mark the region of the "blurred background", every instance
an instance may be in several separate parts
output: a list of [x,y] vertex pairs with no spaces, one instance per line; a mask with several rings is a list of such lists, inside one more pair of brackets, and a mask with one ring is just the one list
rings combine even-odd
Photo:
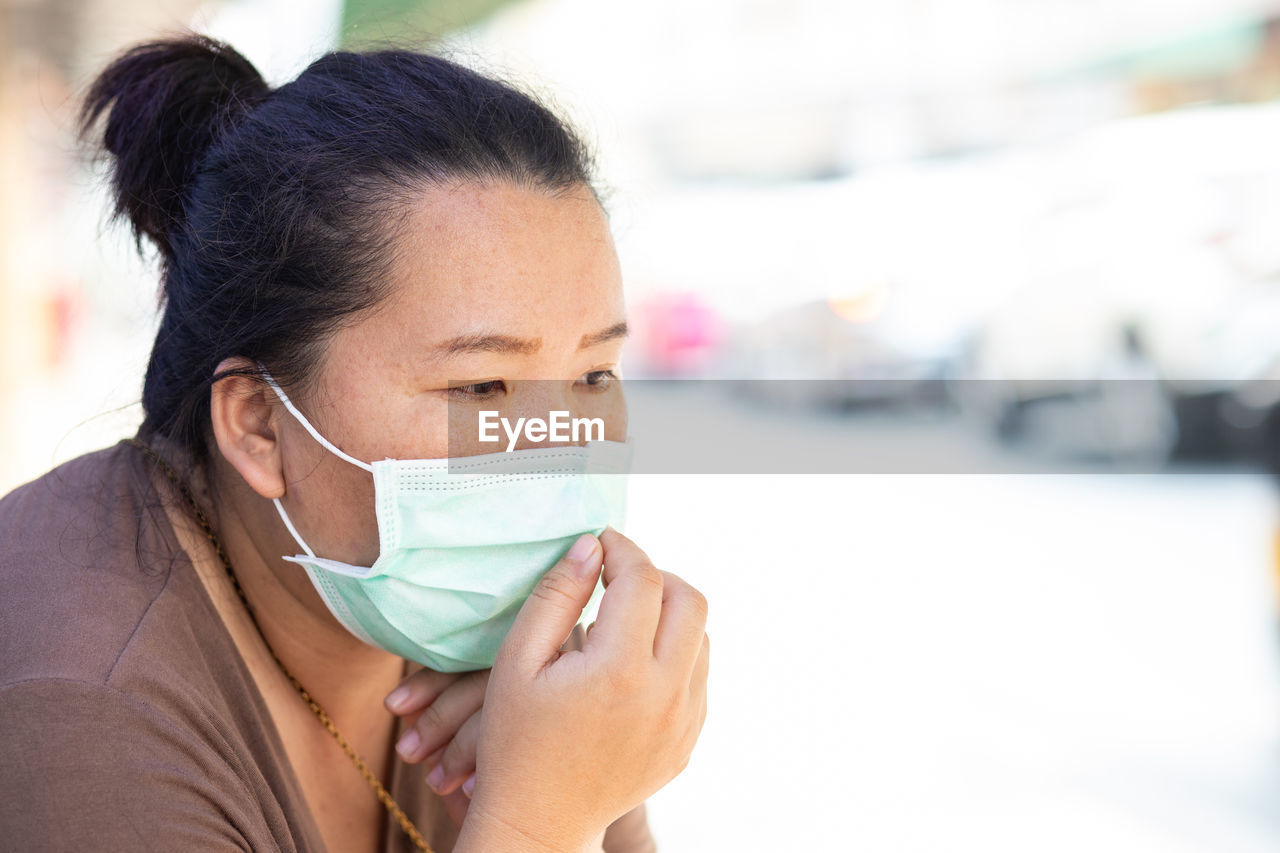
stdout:
[[1280,607],[1274,478],[1280,432],[1280,0],[595,0],[0,0],[0,494],[67,459],[133,433],[158,292],[155,267],[107,217],[100,171],[75,146],[70,119],[93,73],[126,44],[189,26],[231,42],[278,85],[334,46],[425,45],[547,96],[596,144],[631,307],[628,377],[758,380],[754,399],[702,390],[692,409],[737,419],[762,450],[784,455],[794,425],[818,448],[940,432],[999,456],[1059,460],[1062,473],[1029,475],[637,476],[629,531],[656,560],[708,592],[715,649],[710,718],[690,769],[653,799],[650,816],[663,850],[970,850],[1271,851],[1280,848]]

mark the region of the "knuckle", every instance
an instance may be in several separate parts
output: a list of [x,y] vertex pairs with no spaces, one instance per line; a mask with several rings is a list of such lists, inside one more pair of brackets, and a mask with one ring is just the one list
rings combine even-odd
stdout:
[[701,601],[702,606],[705,606],[706,602],[705,596],[696,588],[683,578],[673,573],[667,572],[663,572],[666,582],[672,591],[674,595],[684,598],[690,601]]
[[623,670],[611,670],[607,675],[608,686],[613,694],[618,695],[628,695],[635,692],[635,677],[630,673]]
[[445,768],[446,776],[450,778],[467,773],[474,769],[474,756],[454,739],[445,750],[440,762]]
[[675,766],[673,776],[683,773],[690,763],[692,751],[692,746],[682,739],[677,745],[674,756],[675,762]]
[[425,734],[432,731],[441,731],[445,729],[448,724],[448,722],[439,703],[433,703],[424,709],[418,723],[421,734]]
[[695,673],[701,676],[701,680],[705,682],[706,674],[709,669],[710,663],[710,646],[708,637],[704,633],[703,638],[696,662]]
[[463,695],[467,701],[467,707],[475,709],[482,705],[489,678],[489,670],[484,670],[467,674],[459,683],[459,689],[464,691]]
[[638,582],[656,587],[659,591],[663,590],[666,581],[663,573],[652,564],[646,560],[634,563],[630,569],[631,576]]
[[660,718],[663,730],[673,732],[679,732],[687,728],[687,710],[684,702],[673,698],[666,706]]
[[687,586],[687,591],[686,596],[688,605],[695,615],[704,622],[708,615],[709,605],[706,596],[692,586]]
[[643,668],[634,664],[628,665],[624,664],[608,668],[607,673],[608,683],[612,691],[616,696],[631,697],[643,694],[647,680]]
[[701,732],[702,727],[701,714],[694,714],[691,719],[687,720],[684,729],[684,735],[681,741],[681,752],[685,757],[687,762],[689,756],[691,756]]
[[[687,691],[681,685],[668,685],[665,691],[660,694],[661,698],[656,700],[651,699],[655,724],[670,735],[682,732],[688,726],[689,706],[687,699]],[[648,696],[654,697],[655,691],[649,691]]]
[[532,596],[539,599],[558,606],[577,605],[577,584],[562,571],[558,570],[551,570],[534,588]]

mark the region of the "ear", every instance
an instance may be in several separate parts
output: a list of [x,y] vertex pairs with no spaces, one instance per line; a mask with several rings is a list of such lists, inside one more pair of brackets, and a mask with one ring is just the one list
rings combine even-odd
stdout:
[[[234,375],[218,380],[211,388],[210,404],[212,427],[217,447],[224,459],[232,465],[255,492],[267,499],[282,497],[285,492],[285,480],[277,431],[280,408],[272,391],[263,381],[248,376]],[[257,370],[257,365],[244,357],[224,359],[217,367],[216,373],[246,369]]]

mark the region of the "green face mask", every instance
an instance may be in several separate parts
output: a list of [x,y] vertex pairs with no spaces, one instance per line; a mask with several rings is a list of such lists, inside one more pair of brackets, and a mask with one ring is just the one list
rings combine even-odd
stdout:
[[[304,554],[283,558],[302,566],[331,612],[351,632],[364,641],[443,673],[489,668],[516,615],[538,581],[583,533],[600,534],[607,524],[621,530],[624,517],[626,480],[631,454],[630,443],[599,441],[580,446],[525,450],[449,459],[361,461],[350,456],[322,437],[265,371],[264,375],[287,409],[324,448],[373,475],[380,554],[372,566],[362,567],[318,557],[301,537],[278,498],[273,504]],[[588,610],[603,592],[598,585]]]

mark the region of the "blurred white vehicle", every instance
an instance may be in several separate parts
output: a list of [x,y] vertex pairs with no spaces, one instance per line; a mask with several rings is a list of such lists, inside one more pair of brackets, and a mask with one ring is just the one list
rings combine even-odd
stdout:
[[978,157],[916,164],[824,181],[693,185],[668,189],[643,202],[644,216],[620,231],[620,249],[633,302],[641,305],[652,292],[697,293],[723,322],[722,352],[708,372],[729,377],[807,380],[869,380],[860,387],[849,386],[854,396],[874,395],[873,379],[936,383],[956,371],[984,318],[1015,284],[1019,258],[1007,250],[1026,221],[1023,181],[1007,173],[1018,166],[1006,158]]
[[[1189,455],[1222,456],[1241,441],[1232,431],[1250,419],[1261,425],[1268,409],[1236,399],[1240,390],[1269,376],[1280,355],[1280,185],[1280,107],[1267,105],[1201,108],[1117,122],[1040,152],[1045,206],[1028,236],[1025,284],[985,322],[975,357],[975,375],[1000,380],[1005,425],[1011,412],[1028,411],[1068,380],[1079,380],[1078,389],[1095,382],[1127,378],[1140,360],[1168,399],[1163,405],[1153,397],[1147,417],[1163,422],[1173,412],[1178,425],[1176,451]],[[1176,450],[1165,430],[1152,428],[1147,455]]]

